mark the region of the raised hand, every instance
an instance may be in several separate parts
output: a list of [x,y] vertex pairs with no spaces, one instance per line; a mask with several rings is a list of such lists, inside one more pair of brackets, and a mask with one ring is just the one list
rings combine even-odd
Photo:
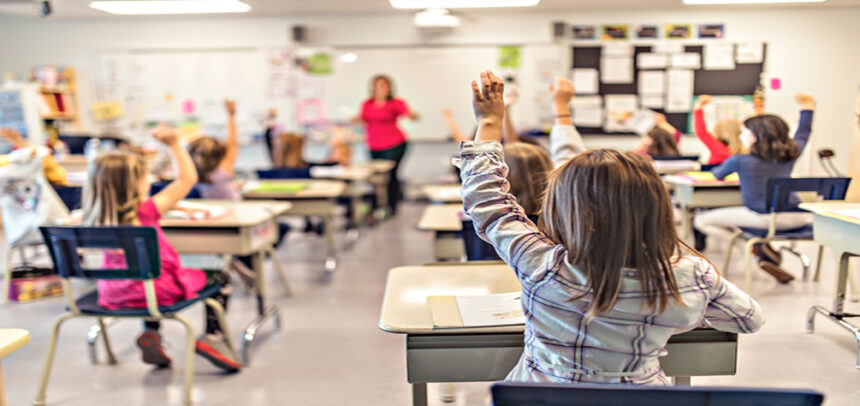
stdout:
[[0,137],[7,140],[10,143],[16,148],[24,147],[28,145],[27,141],[21,136],[19,132],[13,129],[9,128],[2,128],[0,131]]
[[553,102],[558,106],[568,106],[572,97],[575,95],[575,89],[573,83],[568,79],[561,77],[557,77],[554,84],[550,84],[550,91],[553,97]]
[[699,96],[695,104],[694,109],[697,110],[701,109],[712,101],[712,97],[709,95],[702,95],[700,96]]
[[227,99],[226,98],[224,102],[225,108],[230,116],[234,116],[236,113],[236,102],[233,100]]
[[475,80],[471,83],[473,94],[473,108],[475,116],[478,121],[478,130],[476,136],[476,140],[481,141],[496,141],[501,142],[502,135],[501,126],[505,112],[504,95],[504,84],[501,79],[488,70],[480,73],[481,87]]
[[815,101],[813,96],[808,94],[798,93],[795,98],[796,101],[800,106],[803,110],[814,110],[815,106]]
[[168,146],[173,146],[179,144],[179,139],[177,131],[172,127],[166,124],[162,123],[155,128],[152,133],[153,137],[162,143]]

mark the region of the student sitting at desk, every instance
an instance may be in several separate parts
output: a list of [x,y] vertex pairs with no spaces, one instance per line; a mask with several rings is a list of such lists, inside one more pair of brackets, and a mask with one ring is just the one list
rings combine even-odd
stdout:
[[[801,108],[799,124],[793,139],[789,137],[788,125],[778,116],[766,114],[754,116],[745,120],[740,138],[744,146],[750,152],[732,156],[711,171],[717,179],[723,179],[731,173],[737,173],[741,181],[740,186],[744,206],[719,208],[699,214],[694,219],[694,227],[705,234],[725,233],[727,228],[740,227],[767,229],[770,224],[770,216],[766,210],[766,186],[768,177],[790,177],[795,161],[807,144],[810,136],[815,101],[811,95],[799,94],[795,98]],[[780,266],[781,254],[767,244],[757,244],[754,249],[760,267],[782,283],[789,283],[795,277]],[[776,220],[776,230],[780,231],[800,228],[812,222],[811,213],[781,213]]]
[[757,303],[731,283],[721,279],[712,265],[680,241],[675,230],[669,195],[651,164],[638,155],[611,150],[596,150],[578,154],[551,174],[539,226],[530,221],[519,204],[508,192],[500,126],[504,109],[502,101],[503,83],[491,72],[481,73],[481,87],[472,81],[474,111],[479,124],[475,142],[463,142],[461,149],[464,206],[479,231],[513,269],[522,285],[522,306],[526,315],[524,353],[506,380],[541,382],[589,382],[669,385],[669,381],[661,369],[658,360],[671,336],[705,324],[725,331],[749,333],[760,329],[764,319]]
[[718,122],[714,129],[715,134],[713,136],[708,130],[705,120],[703,108],[713,99],[708,95],[701,95],[697,100],[693,111],[695,134],[708,149],[711,153],[707,164],[712,165],[723,163],[730,156],[744,152],[743,146],[740,140],[741,124],[738,120],[729,119]]
[[[161,214],[171,209],[186,196],[198,180],[192,159],[181,146],[176,131],[166,126],[159,126],[152,134],[160,141],[167,145],[174,156],[178,169],[176,179],[154,196],[148,197],[150,186],[146,173],[146,164],[140,155],[128,151],[106,152],[99,156],[89,167],[83,194],[83,224],[87,226],[107,226],[130,225],[154,227],[158,234],[162,269],[160,277],[154,281],[158,305],[163,306],[192,298],[205,286],[215,284],[223,285],[223,289],[214,297],[225,309],[230,291],[227,274],[219,272],[207,274],[202,271],[183,267],[178,254],[164,235],[159,224]],[[229,349],[214,311],[206,307],[206,333],[196,341],[196,352],[227,372],[239,371],[241,366]],[[113,309],[146,307],[146,301],[143,283],[138,280],[98,280],[98,302],[100,306]],[[170,365],[171,359],[163,352],[159,330],[161,323],[146,321],[144,332],[136,339],[144,362],[162,367]],[[103,268],[122,268],[126,266],[123,253],[104,252]]]
[[665,115],[661,114],[654,115],[655,124],[654,128],[642,136],[640,145],[633,149],[632,152],[651,157],[678,156],[680,153],[677,146],[681,138],[681,132],[679,131],[667,121]]
[[[42,162],[45,177],[52,186],[64,186],[68,185],[67,173],[65,169],[56,161],[52,155],[47,155]],[[18,131],[8,128],[2,128],[0,131],[0,137],[8,141],[15,150],[30,147],[30,144],[22,137]],[[10,163],[8,154],[0,156],[0,166],[4,166]]]

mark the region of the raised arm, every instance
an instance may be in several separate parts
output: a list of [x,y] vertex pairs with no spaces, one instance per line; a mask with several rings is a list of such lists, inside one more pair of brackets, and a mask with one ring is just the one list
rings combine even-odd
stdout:
[[446,109],[448,108],[442,110],[443,117],[447,127],[451,135],[457,143],[471,139],[469,136],[462,132],[462,131],[456,122],[450,109]]
[[698,98],[694,107],[694,130],[696,135],[709,150],[713,152],[713,151],[726,148],[727,147],[714,138],[713,135],[708,132],[703,109],[712,99],[710,95],[703,95]]
[[162,124],[157,127],[153,133],[153,136],[168,147],[174,157],[177,171],[176,179],[151,198],[160,214],[168,210],[172,209],[178,202],[186,197],[198,180],[197,172],[193,162],[186,149],[181,146],[177,132],[173,128]]
[[228,136],[226,140],[226,153],[219,166],[220,169],[228,175],[232,177],[239,150],[238,141],[238,134],[235,117],[236,113],[236,105],[234,100],[225,100],[225,107],[228,114]]
[[765,318],[758,303],[740,289],[730,282],[720,277],[712,265],[702,260],[702,266],[706,266],[703,279],[707,286],[710,294],[710,300],[704,314],[704,320],[710,327],[723,331],[739,333],[751,333],[759,330],[765,322]]
[[555,167],[559,167],[571,159],[576,155],[585,151],[586,148],[581,136],[575,127],[573,126],[571,114],[570,101],[575,94],[575,89],[572,82],[566,78],[558,77],[554,84],[550,84],[550,91],[553,97],[555,117],[554,125],[551,130],[550,135],[550,143],[551,157],[554,163]]
[[512,267],[522,283],[534,283],[546,276],[547,263],[555,263],[557,254],[560,250],[546,238],[528,218],[509,191],[509,184],[506,178],[508,169],[504,162],[501,140],[502,136],[501,125],[504,113],[504,105],[502,100],[503,82],[490,72],[481,73],[482,91],[476,82],[472,82],[473,106],[478,123],[476,141],[462,143],[460,155],[463,186],[462,192],[465,210],[472,220],[478,235],[492,244],[502,259]]
[[805,94],[797,94],[795,99],[800,107],[800,118],[797,129],[795,133],[794,140],[799,149],[799,153],[802,153],[808,142],[812,130],[811,126],[813,117],[813,112],[815,108],[815,101],[812,95]]
[[732,173],[737,172],[738,167],[738,163],[739,155],[733,155],[727,159],[721,164],[715,167],[711,171],[716,179],[722,180],[726,177]]

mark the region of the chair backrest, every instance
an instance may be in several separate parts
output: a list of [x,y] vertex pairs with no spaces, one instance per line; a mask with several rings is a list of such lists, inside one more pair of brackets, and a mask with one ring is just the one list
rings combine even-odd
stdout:
[[263,170],[256,170],[259,179],[311,179],[310,168],[289,168],[285,167],[283,168],[279,168]]
[[767,179],[766,188],[766,208],[768,212],[779,212],[804,211],[796,206],[798,202],[793,196],[798,192],[815,192],[824,200],[844,200],[851,178],[790,178],[772,177]]
[[691,161],[698,162],[700,157],[699,155],[671,155],[667,156],[652,156],[652,159],[656,161],[671,161],[686,160]]
[[494,247],[490,244],[480,238],[474,228],[473,222],[469,219],[462,220],[462,231],[465,250],[468,261],[496,260],[500,259]]
[[[165,187],[171,183],[168,181],[159,181],[151,184],[150,189],[150,196],[153,196],[165,188]],[[195,184],[189,192],[185,199],[202,199],[202,194],[198,186]]]
[[[161,266],[157,233],[154,227],[118,226],[114,227],[39,227],[53,261],[55,273],[64,278],[109,279],[133,279],[140,280],[155,279],[160,276]],[[123,250],[127,269],[95,269],[82,267],[80,260],[82,251],[87,249],[96,250]]]
[[76,210],[82,207],[82,186],[55,186],[54,188],[56,193],[70,211]]
[[491,388],[494,406],[626,406],[630,405],[643,406],[820,406],[823,400],[823,395],[814,391],[758,388],[720,388],[671,386],[667,387],[620,385],[496,383]]

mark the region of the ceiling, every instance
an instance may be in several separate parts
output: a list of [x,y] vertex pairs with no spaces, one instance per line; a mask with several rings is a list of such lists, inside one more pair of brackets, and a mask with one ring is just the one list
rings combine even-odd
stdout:
[[[265,16],[278,15],[334,15],[357,14],[407,14],[413,12],[408,10],[395,10],[389,5],[388,0],[242,0],[254,7],[252,12],[243,15]],[[712,7],[721,6],[683,6],[681,0],[543,0],[537,7],[529,8],[494,9],[493,12],[515,12],[520,13],[524,10],[535,11],[554,11],[596,9],[658,9]],[[52,0],[54,12],[52,18],[63,19],[111,17],[111,15],[88,8],[89,0]],[[0,0],[0,14],[37,15],[38,8],[35,4],[40,0]],[[824,3],[767,5],[767,7],[815,7],[860,6],[860,0],[828,0]],[[147,18],[165,18],[156,16]]]

